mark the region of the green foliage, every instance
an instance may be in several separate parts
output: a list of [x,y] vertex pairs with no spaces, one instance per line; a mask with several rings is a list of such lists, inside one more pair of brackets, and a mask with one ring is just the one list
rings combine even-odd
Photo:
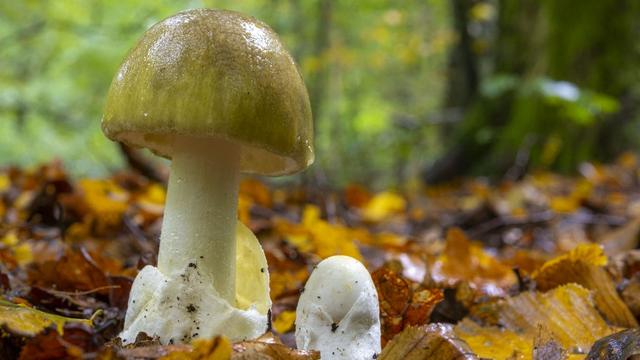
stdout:
[[[375,177],[378,187],[391,184],[415,174],[420,165],[437,154],[439,143],[434,127],[426,120],[438,109],[441,92],[446,80],[441,75],[449,44],[456,38],[448,26],[448,3],[442,0],[412,0],[396,3],[379,0],[363,2],[331,1],[329,21],[323,22],[319,14],[322,1],[274,0],[234,1],[230,0],[156,1],[59,0],[55,1],[28,0],[0,2],[0,156],[4,163],[36,164],[54,157],[62,158],[75,174],[99,175],[123,165],[116,147],[100,134],[99,125],[105,96],[112,77],[127,52],[149,25],[183,9],[199,7],[227,8],[250,14],[268,23],[278,32],[297,60],[310,90],[321,80],[327,85],[311,100],[319,105],[316,116],[316,143],[318,158],[314,170],[335,185],[349,181],[369,182]],[[319,49],[317,44],[318,35],[323,32],[328,36],[327,48]]]

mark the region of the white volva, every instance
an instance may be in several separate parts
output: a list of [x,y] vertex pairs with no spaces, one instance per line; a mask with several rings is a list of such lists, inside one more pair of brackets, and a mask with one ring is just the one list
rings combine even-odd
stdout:
[[381,351],[381,335],[377,292],[367,269],[357,260],[347,256],[333,256],[320,262],[309,278],[300,297],[296,313],[296,344],[299,349],[320,351],[322,360],[343,359],[361,360],[371,359]]
[[269,279],[266,258],[258,241],[250,230],[238,221],[235,233],[237,244],[235,255],[237,260],[235,270],[236,294],[232,304],[217,292],[213,275],[205,272],[206,268],[203,261],[197,261],[199,256],[183,268],[175,268],[170,272],[165,273],[152,266],[147,266],[137,275],[131,291],[123,332],[119,335],[125,344],[134,342],[140,331],[159,339],[162,344],[187,342],[194,338],[202,337],[209,338],[218,334],[224,334],[235,341],[255,338],[261,335],[268,329],[268,312],[271,306],[269,295]]

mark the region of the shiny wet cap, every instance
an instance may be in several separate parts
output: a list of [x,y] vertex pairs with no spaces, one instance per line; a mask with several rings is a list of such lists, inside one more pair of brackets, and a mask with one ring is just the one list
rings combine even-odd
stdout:
[[178,136],[208,138],[227,141],[240,145],[241,171],[269,175],[289,174],[302,170],[313,162],[313,125],[308,95],[302,78],[293,60],[274,31],[256,19],[233,11],[206,9],[195,9],[179,13],[152,26],[125,58],[111,84],[102,121],[102,129],[110,139],[149,149],[158,155],[171,158],[173,140]]

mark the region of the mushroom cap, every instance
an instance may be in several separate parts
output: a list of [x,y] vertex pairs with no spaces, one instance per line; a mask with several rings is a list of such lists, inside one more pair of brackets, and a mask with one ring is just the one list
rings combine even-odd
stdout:
[[178,13],[152,26],[129,53],[111,83],[102,120],[102,129],[110,139],[149,149],[160,156],[171,158],[173,140],[177,136],[212,138],[238,144],[240,148],[240,168],[243,172],[276,175],[288,174],[302,170],[313,162],[313,127],[308,95],[302,78],[293,60],[274,31],[256,19],[233,11],[206,9],[195,9]]

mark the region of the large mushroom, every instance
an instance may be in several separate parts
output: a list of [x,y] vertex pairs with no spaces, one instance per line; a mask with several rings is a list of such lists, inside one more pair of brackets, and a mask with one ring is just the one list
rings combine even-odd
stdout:
[[274,176],[294,173],[303,169],[313,162],[311,111],[306,88],[293,60],[275,33],[265,24],[251,17],[232,11],[197,9],[179,13],[152,26],[126,57],[111,84],[102,121],[102,129],[110,139],[149,149],[156,154],[172,160],[157,267],[146,266],[136,278],[131,292],[122,339],[130,343],[141,332],[158,337],[163,343],[187,341],[192,338],[224,334],[235,340],[260,336],[266,329],[270,305],[266,261],[260,245],[250,231],[237,222],[237,198],[240,173],[254,173]]

